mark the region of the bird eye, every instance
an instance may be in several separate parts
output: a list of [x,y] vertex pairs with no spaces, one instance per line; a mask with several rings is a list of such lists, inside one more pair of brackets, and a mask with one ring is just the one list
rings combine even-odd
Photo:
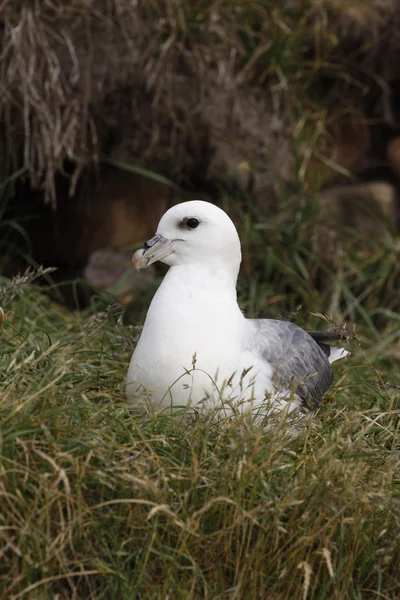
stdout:
[[198,226],[200,222],[198,219],[194,218],[189,218],[186,223],[187,225],[190,229],[194,229]]

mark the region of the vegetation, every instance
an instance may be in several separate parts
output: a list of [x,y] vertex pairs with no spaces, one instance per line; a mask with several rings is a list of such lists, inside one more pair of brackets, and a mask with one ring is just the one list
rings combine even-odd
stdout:
[[[243,262],[239,283],[239,300],[248,317],[289,317],[305,328],[344,328],[352,355],[335,366],[335,382],[312,421],[298,437],[287,435],[284,421],[267,430],[236,418],[223,422],[180,415],[136,416],[127,407],[123,389],[127,366],[156,281],[130,306],[118,306],[108,294],[94,295],[89,310],[68,313],[35,285],[38,275],[51,280],[50,272],[29,272],[13,281],[1,278],[0,347],[0,597],[9,600],[219,599],[312,600],[394,599],[400,596],[400,389],[399,242],[392,229],[379,242],[347,227],[336,238],[321,227],[316,204],[319,181],[305,176],[312,157],[332,167],[317,144],[339,113],[362,111],[367,103],[374,105],[394,76],[389,69],[376,78],[375,65],[398,54],[398,17],[394,0],[307,0],[287,3],[210,0],[203,2],[89,0],[17,2],[4,0],[0,17],[5,42],[0,62],[0,76],[6,92],[0,96],[0,119],[5,132],[1,166],[0,254],[5,255],[17,236],[24,238],[23,222],[3,217],[21,179],[26,178],[55,202],[54,175],[70,159],[77,167],[70,183],[73,189],[85,164],[101,160],[136,163],[135,170],[148,169],[180,184],[205,174],[218,147],[220,118],[212,103],[230,108],[242,94],[251,107],[259,97],[274,99],[255,126],[247,113],[237,128],[239,153],[225,164],[225,181],[232,178],[232,166],[262,174],[275,187],[277,203],[268,214],[241,191],[219,199],[237,222],[243,244]],[[255,151],[254,129],[259,129],[267,150]],[[131,156],[118,154],[124,144],[131,147]],[[261,124],[276,123],[266,137]],[[228,117],[223,134],[231,129]],[[384,100],[379,110],[390,110]]]
[[[400,317],[393,313],[386,331],[381,332],[372,324],[373,307],[359,311],[339,273],[336,280],[337,294],[356,310],[359,341],[349,342],[353,354],[335,368],[335,384],[325,398],[313,422],[296,439],[285,434],[284,422],[267,431],[235,419],[223,423],[203,417],[188,420],[184,415],[137,417],[127,407],[122,386],[138,332],[133,324],[142,322],[144,306],[139,300],[134,307],[109,306],[107,296],[95,296],[88,311],[74,314],[55,304],[24,276],[14,283],[4,280],[1,295],[6,318],[1,329],[0,470],[0,591],[5,599],[64,599],[164,598],[313,599],[396,598],[400,592],[399,405],[400,398],[398,369]],[[276,224],[252,220],[248,210],[241,228],[245,259],[239,284],[240,300],[248,315],[291,315],[300,324],[315,328],[328,326],[314,311],[328,300],[312,291],[295,237],[291,247],[270,234]],[[294,291],[286,301],[277,282],[268,278],[268,269],[275,261],[299,298],[304,297],[304,308],[292,306]],[[377,281],[377,273],[368,275],[367,285]],[[349,269],[351,256],[342,259]],[[260,247],[262,238],[269,248]]]
[[[366,106],[374,105],[373,120],[392,118],[388,88],[396,75],[390,67],[397,57],[399,17],[395,0],[304,0],[300,2],[206,0],[202,2],[155,0],[133,3],[128,0],[41,0],[17,2],[6,0],[1,5],[0,18],[4,39],[4,51],[0,58],[0,76],[5,92],[0,97],[0,118],[4,132],[4,158],[0,166],[2,176],[18,173],[28,177],[34,186],[42,186],[55,204],[54,174],[65,167],[66,160],[75,162],[76,168],[72,183],[72,192],[85,165],[106,156],[127,158],[182,183],[205,175],[214,151],[222,145],[216,130],[223,128],[225,139],[233,118],[240,121],[236,126],[237,148],[250,162],[265,161],[265,148],[257,152],[257,145],[266,144],[270,163],[281,143],[280,122],[285,126],[289,111],[296,120],[294,137],[287,131],[281,135],[302,143],[305,131],[311,132],[306,142],[323,134],[327,114],[331,122],[339,115],[365,112]],[[256,108],[263,118],[255,125],[250,109],[264,93],[265,103]],[[255,143],[254,136],[258,127],[267,138]],[[275,124],[269,133],[268,122]]]

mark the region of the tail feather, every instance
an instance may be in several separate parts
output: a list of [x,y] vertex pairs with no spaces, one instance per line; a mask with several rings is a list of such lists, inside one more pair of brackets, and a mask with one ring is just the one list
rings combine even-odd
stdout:
[[339,347],[335,347],[331,346],[323,342],[328,342],[341,340],[344,336],[342,334],[333,332],[308,331],[307,333],[313,338],[326,355],[330,363],[332,363],[345,357],[351,353],[343,348]]
[[341,340],[346,339],[347,336],[342,332],[326,331],[306,331],[317,343],[324,342],[338,341]]
[[329,347],[330,349],[330,354],[328,355],[328,359],[330,363],[332,363],[345,357],[350,354],[351,354],[351,352],[343,348],[337,347]]

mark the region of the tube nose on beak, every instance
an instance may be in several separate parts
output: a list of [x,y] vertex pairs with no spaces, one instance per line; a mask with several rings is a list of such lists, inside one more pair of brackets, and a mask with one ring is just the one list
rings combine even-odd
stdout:
[[156,234],[153,238],[145,242],[143,247],[135,252],[132,258],[132,263],[137,271],[147,267],[157,261],[165,258],[173,251],[173,241],[164,237],[160,234]]
[[159,234],[156,234],[154,237],[144,243],[143,248],[144,252],[146,252],[156,244],[164,237]]

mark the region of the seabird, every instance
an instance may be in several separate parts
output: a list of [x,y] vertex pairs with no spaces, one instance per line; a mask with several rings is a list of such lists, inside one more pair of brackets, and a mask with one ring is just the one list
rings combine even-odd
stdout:
[[155,236],[133,255],[133,263],[138,271],[158,261],[170,266],[150,305],[142,331],[130,363],[126,384],[126,392],[131,403],[137,407],[159,409],[182,407],[201,409],[205,407],[228,406],[260,412],[300,409],[304,407],[315,409],[332,382],[333,376],[330,363],[349,354],[345,349],[332,347],[325,343],[333,337],[331,333],[307,332],[290,322],[270,319],[246,319],[238,306],[236,286],[241,260],[241,243],[233,222],[223,210],[208,202],[197,200],[174,205],[162,217]]

